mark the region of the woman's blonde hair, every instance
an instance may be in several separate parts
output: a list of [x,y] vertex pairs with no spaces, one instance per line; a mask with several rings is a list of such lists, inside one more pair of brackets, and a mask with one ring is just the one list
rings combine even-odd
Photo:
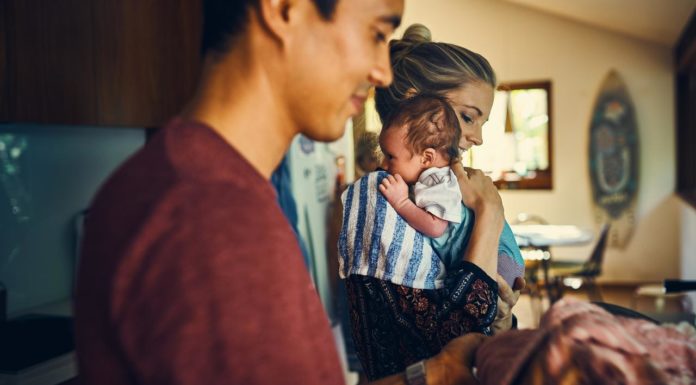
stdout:
[[355,148],[355,162],[358,167],[364,173],[368,173],[376,170],[382,162],[382,156],[379,145],[379,137],[377,133],[366,131],[358,138]]
[[422,24],[413,24],[407,28],[401,39],[394,39],[390,41],[390,57],[394,80],[388,88],[377,88],[375,97],[376,107],[383,123],[394,109],[397,104],[404,100],[421,93],[427,93],[443,96],[447,92],[458,88],[470,82],[477,81],[482,81],[496,88],[496,76],[489,62],[481,55],[454,44],[432,41],[430,30]]

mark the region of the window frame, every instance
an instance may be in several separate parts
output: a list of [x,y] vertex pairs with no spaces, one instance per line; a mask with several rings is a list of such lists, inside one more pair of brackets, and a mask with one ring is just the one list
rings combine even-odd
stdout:
[[531,89],[544,89],[547,94],[547,111],[548,119],[547,142],[547,153],[549,164],[547,170],[535,170],[536,174],[534,178],[525,178],[515,181],[507,181],[503,179],[495,180],[494,183],[499,189],[518,190],[553,190],[553,125],[552,84],[551,80],[537,80],[533,81],[509,82],[500,83],[496,91],[508,91]]

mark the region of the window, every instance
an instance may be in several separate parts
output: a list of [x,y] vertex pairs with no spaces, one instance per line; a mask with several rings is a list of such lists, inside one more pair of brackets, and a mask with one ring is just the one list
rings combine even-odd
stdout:
[[498,87],[489,120],[483,127],[483,145],[469,150],[464,159],[465,164],[482,169],[490,175],[499,189],[552,189],[551,116],[551,81],[539,81],[541,82],[503,83]]

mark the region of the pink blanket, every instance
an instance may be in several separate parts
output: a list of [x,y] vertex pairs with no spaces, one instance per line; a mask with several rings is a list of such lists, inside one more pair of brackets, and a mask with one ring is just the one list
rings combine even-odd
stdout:
[[597,384],[696,384],[696,331],[692,325],[657,325],[645,320],[614,316],[598,306],[572,299],[565,299],[556,303],[543,317],[539,329],[511,331],[492,338],[479,348],[476,359],[477,374],[482,384],[506,385],[523,383],[540,384],[578,383]]

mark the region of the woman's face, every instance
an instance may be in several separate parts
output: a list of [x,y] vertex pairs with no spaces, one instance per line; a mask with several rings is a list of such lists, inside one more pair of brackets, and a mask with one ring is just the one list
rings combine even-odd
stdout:
[[482,133],[482,126],[488,120],[492,107],[494,95],[493,87],[482,81],[470,82],[454,90],[448,92],[444,95],[451,101],[452,106],[457,113],[462,132],[461,138],[459,144],[460,149],[467,150],[473,146],[477,146],[483,144]]

